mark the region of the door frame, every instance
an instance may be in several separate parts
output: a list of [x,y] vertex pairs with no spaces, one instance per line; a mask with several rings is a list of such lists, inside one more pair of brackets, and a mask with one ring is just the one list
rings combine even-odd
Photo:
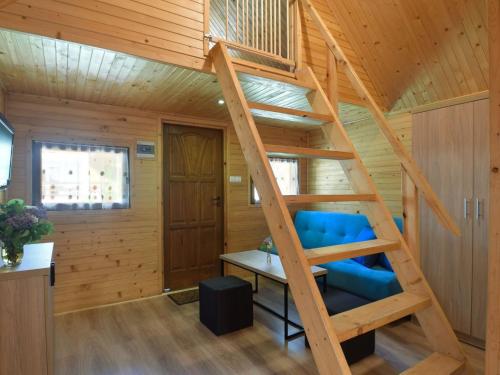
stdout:
[[167,197],[166,195],[168,187],[166,171],[166,164],[167,160],[164,157],[165,152],[164,147],[165,138],[167,133],[165,129],[169,126],[182,126],[216,130],[221,131],[222,139],[222,175],[223,181],[222,185],[223,207],[223,218],[222,222],[223,242],[222,253],[227,253],[227,236],[228,190],[226,186],[228,178],[228,153],[229,142],[227,125],[221,124],[199,124],[192,122],[186,122],[176,119],[160,118],[160,128],[161,148],[160,150],[162,163],[161,164],[161,195],[162,197],[160,210],[161,210],[161,226],[160,230],[161,246],[160,258],[161,270],[161,278],[162,292],[167,292],[166,279],[166,260],[167,246],[165,226],[166,221],[165,210],[167,202]]

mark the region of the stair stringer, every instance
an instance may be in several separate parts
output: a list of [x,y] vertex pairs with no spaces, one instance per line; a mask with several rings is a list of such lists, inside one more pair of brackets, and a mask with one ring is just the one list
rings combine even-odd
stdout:
[[347,375],[351,373],[337,337],[334,332],[331,321],[305,255],[287,207],[279,189],[253,118],[246,103],[246,99],[226,48],[223,44],[219,43],[211,49],[211,56],[222,91],[251,176],[259,192],[261,203],[269,229],[279,251],[279,255],[289,283],[290,289],[304,326],[318,370],[322,374],[330,374]]
[[335,149],[352,149],[356,158],[347,161],[341,160],[339,162],[355,193],[365,193],[369,191],[377,195],[377,201],[372,203],[365,203],[367,217],[378,238],[383,238],[389,240],[399,241],[402,249],[385,253],[393,268],[404,291],[431,297],[432,303],[430,307],[416,313],[417,318],[426,336],[435,352],[442,353],[462,362],[466,363],[466,358],[462,348],[448,320],[420,268],[416,263],[405,240],[396,225],[391,214],[377,190],[375,185],[343,126],[337,113],[332,106],[316,77],[310,67],[306,67],[297,73],[298,78],[314,83],[317,89],[309,94],[308,98],[313,110],[334,117],[335,122],[323,125],[322,129],[325,137]]

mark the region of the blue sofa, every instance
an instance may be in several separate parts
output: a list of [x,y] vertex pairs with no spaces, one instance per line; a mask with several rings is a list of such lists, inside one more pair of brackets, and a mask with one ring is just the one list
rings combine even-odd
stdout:
[[[373,255],[338,261],[320,265],[328,270],[328,285],[373,301],[381,299],[401,292],[401,288],[393,271],[385,255],[382,253]],[[371,240],[376,237],[365,215],[334,212],[304,211],[298,211],[295,216],[294,223],[303,247],[307,249]],[[396,224],[402,233],[402,218],[395,218]]]

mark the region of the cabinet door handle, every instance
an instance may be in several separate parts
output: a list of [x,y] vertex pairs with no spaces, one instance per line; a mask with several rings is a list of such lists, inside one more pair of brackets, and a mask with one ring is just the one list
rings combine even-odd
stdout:
[[466,198],[464,198],[464,219],[467,220],[469,215],[469,206],[470,200]]
[[478,222],[483,215],[482,211],[482,200],[478,198],[476,198],[475,211],[475,217]]

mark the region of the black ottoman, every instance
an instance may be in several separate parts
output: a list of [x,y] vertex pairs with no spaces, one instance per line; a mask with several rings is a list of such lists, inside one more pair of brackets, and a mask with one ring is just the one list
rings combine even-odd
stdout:
[[[329,315],[333,315],[353,309],[372,302],[372,301],[363,298],[342,290],[330,287],[327,293],[323,295],[323,296]],[[369,332],[345,341],[341,343],[344,354],[349,365],[359,361],[364,358],[373,354],[375,350],[375,330]],[[308,348],[309,345],[305,337],[305,343]]]
[[234,276],[228,276],[224,277],[217,277],[199,282],[199,309],[200,321],[216,335],[220,335],[238,330],[253,325],[253,304],[252,287],[251,283]]

